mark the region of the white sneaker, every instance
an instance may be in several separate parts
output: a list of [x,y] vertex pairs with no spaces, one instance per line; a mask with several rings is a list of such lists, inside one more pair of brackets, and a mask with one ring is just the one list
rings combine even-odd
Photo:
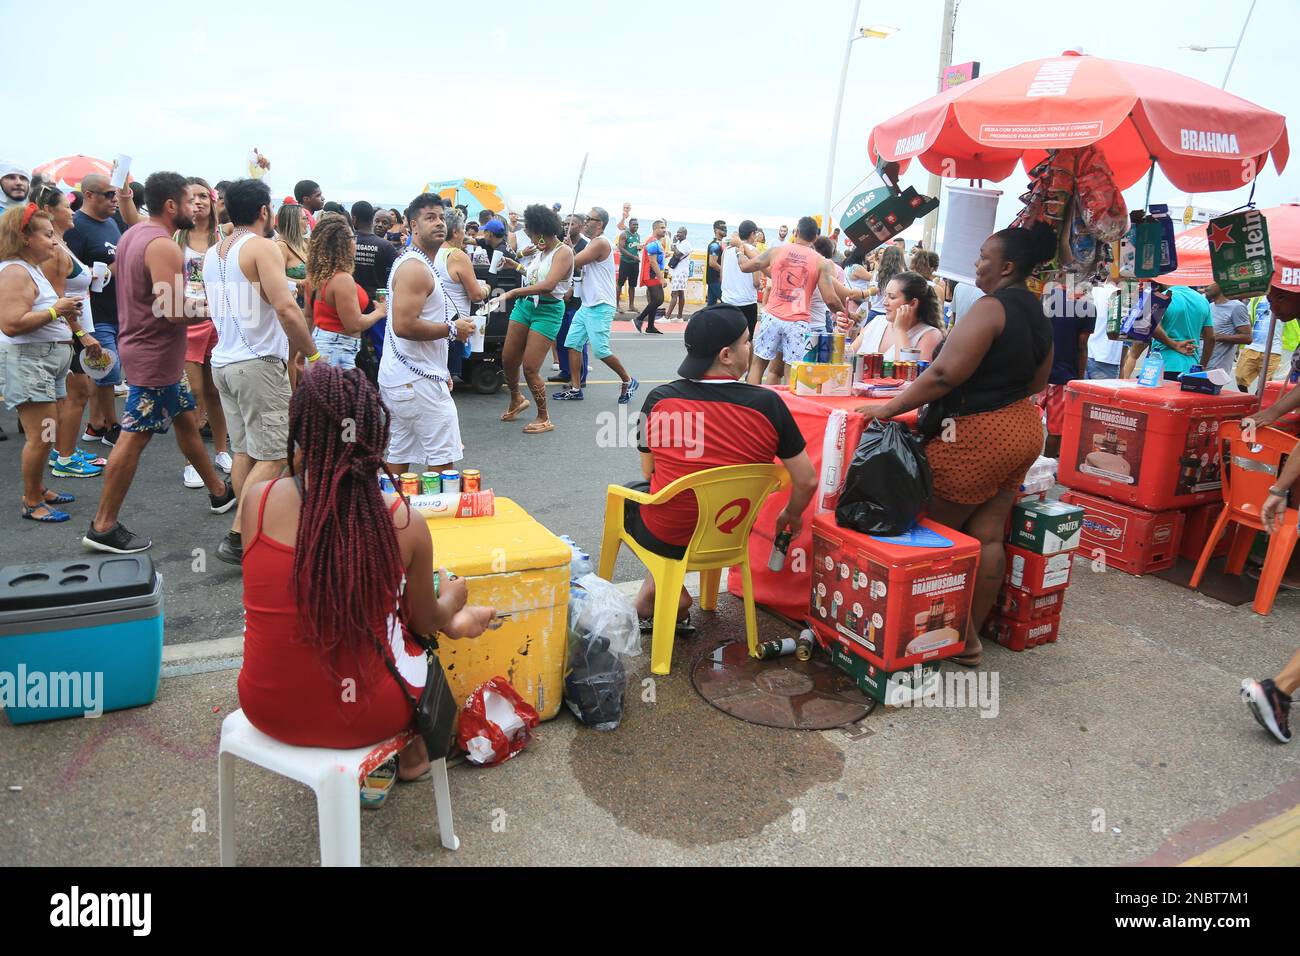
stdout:
[[187,464],[183,474],[183,482],[185,487],[192,489],[204,488],[205,484],[194,466]]
[[129,387],[124,382],[123,384],[119,384],[114,387],[115,396],[126,396],[129,392]]
[[560,371],[560,366],[558,362],[552,362],[552,371]]
[[222,451],[215,455],[215,463],[218,468],[228,474],[232,471],[233,463],[231,455],[227,451]]

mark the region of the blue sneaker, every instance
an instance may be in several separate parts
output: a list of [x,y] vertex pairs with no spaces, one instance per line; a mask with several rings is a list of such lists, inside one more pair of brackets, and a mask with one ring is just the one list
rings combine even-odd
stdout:
[[560,401],[584,401],[584,396],[582,390],[570,388],[552,394],[553,400]]
[[618,404],[624,405],[629,403],[633,395],[639,387],[639,381],[634,378],[630,378],[630,380],[622,386],[618,400]]
[[61,464],[56,456],[51,464],[52,474],[58,477],[87,478],[96,477],[102,474],[103,468],[92,464],[83,457],[75,455],[65,464]]

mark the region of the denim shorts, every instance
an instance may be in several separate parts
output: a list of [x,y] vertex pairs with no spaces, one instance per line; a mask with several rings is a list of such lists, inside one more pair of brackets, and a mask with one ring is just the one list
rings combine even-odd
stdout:
[[116,325],[96,323],[95,328],[92,335],[106,351],[112,352],[118,359],[108,374],[96,382],[99,387],[104,388],[114,387],[122,383],[122,366],[118,343],[118,329]]
[[72,358],[72,347],[64,343],[45,342],[41,343],[0,343],[0,391],[3,392],[6,408],[11,411],[21,405],[31,403],[50,403],[66,397],[66,382]]
[[342,369],[351,369],[356,367],[356,357],[360,349],[361,341],[359,337],[330,331],[317,327],[313,332],[313,339],[323,359],[329,364]]

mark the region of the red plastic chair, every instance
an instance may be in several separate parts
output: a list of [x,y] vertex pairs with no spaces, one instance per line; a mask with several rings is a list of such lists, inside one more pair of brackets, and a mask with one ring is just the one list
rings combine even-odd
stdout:
[[[1284,462],[1296,446],[1296,437],[1270,427],[1256,429],[1254,444],[1242,441],[1240,422],[1223,422],[1218,433],[1223,447],[1223,494],[1225,505],[1205,544],[1189,584],[1193,589],[1199,585],[1216,546],[1226,531],[1229,521],[1237,525],[1225,568],[1227,574],[1241,575],[1255,536],[1251,531],[1265,531],[1260,512],[1270,487],[1275,484]],[[1297,543],[1300,511],[1288,506],[1280,530],[1271,535],[1253,606],[1257,614],[1270,614],[1280,584]]]

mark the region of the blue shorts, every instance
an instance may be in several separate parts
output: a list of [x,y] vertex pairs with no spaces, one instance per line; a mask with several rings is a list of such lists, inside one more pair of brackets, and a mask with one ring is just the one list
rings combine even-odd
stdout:
[[196,409],[196,403],[186,376],[182,375],[181,381],[174,385],[158,387],[146,387],[130,385],[121,421],[122,431],[167,434],[176,415]]
[[356,367],[356,358],[361,346],[360,337],[330,331],[317,327],[313,332],[313,339],[322,358],[330,364],[342,369],[351,369]]
[[573,318],[564,342],[566,348],[580,351],[590,341],[593,354],[598,358],[603,359],[613,354],[610,344],[611,325],[616,311],[614,305],[606,304],[596,304],[579,308]]
[[96,324],[92,336],[105,350],[113,353],[118,359],[111,370],[101,379],[96,382],[99,387],[104,388],[114,387],[122,383],[122,366],[118,343],[118,326],[106,324]]

